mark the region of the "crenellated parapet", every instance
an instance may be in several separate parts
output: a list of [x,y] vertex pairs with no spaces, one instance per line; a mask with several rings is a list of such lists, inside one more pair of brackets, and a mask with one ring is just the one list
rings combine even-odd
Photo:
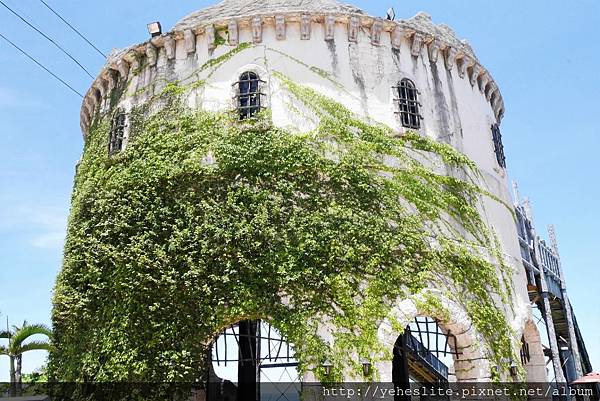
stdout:
[[[248,33],[254,45],[262,44],[265,27],[272,27],[277,41],[296,40],[315,40],[314,30],[322,29],[324,41],[334,41],[336,30],[343,29],[350,44],[368,40],[372,46],[387,47],[398,52],[403,44],[407,44],[412,56],[417,59],[422,58],[431,63],[442,62],[448,71],[455,71],[459,79],[464,79],[488,101],[499,123],[504,113],[504,104],[499,90],[490,73],[481,65],[466,41],[459,40],[450,28],[442,24],[434,24],[428,14],[420,13],[408,20],[392,21],[369,16],[350,6],[335,8],[322,7],[322,11],[289,10],[285,7],[269,9],[244,10],[244,15],[237,15],[235,10],[228,12],[225,8],[233,2],[227,0],[221,4],[192,15],[179,22],[171,32],[153,38],[146,42],[112,53],[107,63],[85,95],[81,111],[81,129],[85,136],[97,111],[101,109],[118,83],[127,82],[141,68],[157,68],[158,61],[162,56],[168,61],[176,60],[179,48],[189,57],[194,56],[199,60],[210,59],[220,40],[225,45],[235,47],[240,43],[241,32]],[[299,36],[290,34],[288,27],[292,24],[299,26]],[[204,54],[200,54],[198,42],[207,43]]]

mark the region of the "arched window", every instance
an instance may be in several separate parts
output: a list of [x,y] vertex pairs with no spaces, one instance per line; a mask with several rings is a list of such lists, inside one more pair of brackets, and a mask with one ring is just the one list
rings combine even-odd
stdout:
[[400,119],[403,126],[408,128],[419,129],[421,117],[419,113],[419,108],[420,104],[418,100],[418,95],[419,93],[414,84],[411,80],[405,78],[401,80],[396,88],[398,96],[397,100],[399,108]]
[[492,132],[492,137],[494,145],[494,149],[498,163],[502,168],[506,168],[506,162],[505,158],[503,145],[502,140],[502,136],[498,124],[493,124],[491,128]]
[[238,83],[237,106],[239,114],[241,120],[252,117],[262,109],[261,100],[262,93],[260,91],[260,84],[263,82],[255,72],[248,71],[241,74]]
[[117,112],[114,116],[111,122],[111,127],[109,137],[109,146],[108,151],[111,156],[122,151],[124,141],[126,122],[127,118],[125,113],[121,112]]

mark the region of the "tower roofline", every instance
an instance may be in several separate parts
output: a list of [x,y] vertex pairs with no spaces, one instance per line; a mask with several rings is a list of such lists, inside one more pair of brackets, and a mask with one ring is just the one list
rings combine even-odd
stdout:
[[[402,39],[409,39],[413,57],[422,56],[422,49],[426,50],[430,62],[435,63],[441,54],[447,70],[456,69],[460,78],[467,78],[473,87],[477,87],[490,103],[498,122],[503,118],[504,104],[499,89],[491,75],[480,63],[469,44],[457,37],[453,30],[446,25],[433,23],[429,15],[422,12],[407,20],[393,21],[367,15],[356,7],[344,5],[333,0],[323,2],[312,0],[296,0],[289,3],[276,0],[266,0],[254,2],[266,7],[253,6],[243,14],[238,14],[238,7],[230,8],[230,0],[189,15],[181,20],[172,31],[153,38],[145,42],[112,52],[106,64],[84,96],[81,112],[81,128],[85,137],[91,124],[96,108],[114,88],[119,80],[127,80],[131,71],[136,71],[142,65],[155,68],[160,48],[164,48],[166,57],[171,60],[175,58],[176,41],[184,41],[188,54],[196,53],[196,40],[203,35],[210,44],[219,30],[228,30],[228,45],[237,46],[239,38],[237,33],[239,29],[249,29],[258,34],[254,37],[254,45],[262,42],[262,30],[264,25],[273,25],[284,32],[280,40],[285,40],[285,23],[299,23],[308,27],[309,40],[311,25],[319,24],[332,27],[337,24],[347,25],[350,42],[358,42],[361,30],[366,32],[373,46],[383,45],[381,38],[383,32],[389,33],[391,49],[399,50]],[[209,46],[209,54],[214,50]],[[217,14],[220,9],[224,15]]]

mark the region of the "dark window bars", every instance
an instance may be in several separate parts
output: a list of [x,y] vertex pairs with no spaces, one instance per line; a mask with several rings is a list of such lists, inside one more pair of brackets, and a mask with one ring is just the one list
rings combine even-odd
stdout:
[[398,96],[395,100],[397,101],[399,110],[396,113],[400,115],[401,124],[405,127],[415,129],[419,129],[421,125],[421,121],[422,117],[419,112],[419,108],[421,105],[418,100],[418,95],[420,94],[411,80],[405,78],[400,81],[397,86],[393,87],[396,91]]
[[503,145],[502,140],[502,136],[498,124],[493,124],[491,127],[492,133],[492,137],[494,145],[494,149],[496,156],[497,162],[502,168],[506,168],[506,163]]
[[118,153],[122,151],[123,146],[126,123],[126,114],[122,112],[117,112],[114,117],[111,123],[111,128],[109,138],[109,143],[108,152],[110,156]]
[[233,84],[236,85],[238,89],[236,96],[237,110],[238,110],[240,121],[252,117],[265,107],[262,104],[262,97],[265,94],[261,92],[261,84],[266,81],[261,80],[257,74],[248,70],[247,72],[242,73],[239,79],[240,80]]

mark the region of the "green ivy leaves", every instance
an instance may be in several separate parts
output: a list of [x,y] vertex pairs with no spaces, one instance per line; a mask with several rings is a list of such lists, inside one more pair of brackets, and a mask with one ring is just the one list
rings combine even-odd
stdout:
[[[85,152],[77,173],[63,267],[56,285],[53,316],[57,350],[50,359],[51,377],[65,381],[198,381],[206,379],[206,356],[215,335],[226,326],[245,318],[268,319],[296,346],[302,369],[313,368],[322,380],[340,379],[345,369],[361,370],[353,355],[380,360],[390,355],[377,338],[378,325],[398,302],[430,286],[446,288],[466,309],[491,350],[489,357],[496,361],[511,355],[510,328],[490,293],[507,300],[507,287],[501,278],[507,271],[493,236],[483,222],[478,211],[479,199],[487,194],[477,186],[475,165],[453,148],[410,133],[399,137],[388,127],[363,120],[339,104],[276,73],[288,90],[322,119],[314,133],[302,134],[270,126],[268,114],[242,123],[230,115],[186,110],[177,100],[188,89],[171,84],[161,93],[164,108],[151,115],[145,107],[133,112],[129,146],[124,153],[109,159],[106,150],[109,125],[105,120],[95,124],[88,137]],[[326,342],[316,331],[324,319],[333,324],[333,343]],[[318,366],[327,358],[334,363],[333,375],[327,378]],[[431,313],[444,314],[443,305],[434,299],[426,303]],[[447,166],[457,174],[438,174],[436,165]]]

